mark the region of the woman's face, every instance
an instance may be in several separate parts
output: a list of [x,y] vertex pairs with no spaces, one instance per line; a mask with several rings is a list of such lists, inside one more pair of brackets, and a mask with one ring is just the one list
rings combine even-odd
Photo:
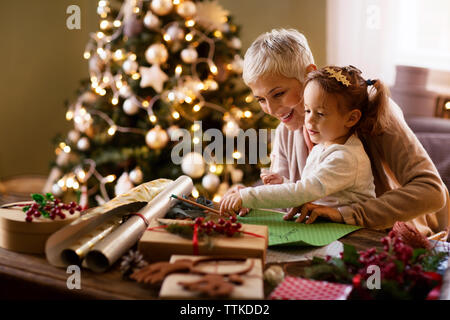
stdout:
[[263,111],[268,114],[275,117],[285,124],[286,127],[290,130],[296,130],[302,128],[304,121],[303,87],[299,80],[282,76],[272,75],[261,77],[249,85],[255,98],[259,103]]

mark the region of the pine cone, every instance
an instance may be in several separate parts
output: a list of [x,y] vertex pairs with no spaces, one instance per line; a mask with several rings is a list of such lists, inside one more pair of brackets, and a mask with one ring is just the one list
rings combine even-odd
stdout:
[[137,251],[130,250],[127,254],[122,257],[122,260],[120,266],[120,270],[124,278],[129,278],[130,275],[136,271],[137,271],[147,266],[149,264],[143,259],[143,255],[140,252],[136,250]]
[[405,244],[409,245],[414,248],[420,248],[431,249],[432,246],[429,240],[423,235],[412,225],[410,225],[404,222],[396,222],[393,227],[393,231],[402,239]]

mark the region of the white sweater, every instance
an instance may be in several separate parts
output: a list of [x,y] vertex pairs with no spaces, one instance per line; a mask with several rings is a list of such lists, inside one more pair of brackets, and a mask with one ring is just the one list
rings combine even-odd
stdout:
[[260,186],[252,188],[244,188],[239,191],[242,199],[242,206],[249,208],[287,208],[296,207],[308,202],[312,202],[332,207],[337,207],[354,203],[364,202],[369,199],[376,198],[374,180],[369,159],[360,140],[356,135],[352,135],[344,144],[334,144],[325,148],[322,144],[315,145],[307,159],[302,174],[301,180],[294,182],[288,181],[282,184]]

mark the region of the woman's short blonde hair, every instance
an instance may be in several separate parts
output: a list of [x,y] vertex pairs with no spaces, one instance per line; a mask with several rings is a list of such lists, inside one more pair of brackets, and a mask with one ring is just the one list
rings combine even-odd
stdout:
[[294,29],[275,29],[270,32],[261,35],[255,40],[247,51],[244,60],[243,76],[244,82],[248,85],[254,82],[260,77],[266,75],[281,75],[290,78],[295,78],[304,83],[306,75],[306,70],[307,66],[314,63],[314,59],[306,38],[303,34]]

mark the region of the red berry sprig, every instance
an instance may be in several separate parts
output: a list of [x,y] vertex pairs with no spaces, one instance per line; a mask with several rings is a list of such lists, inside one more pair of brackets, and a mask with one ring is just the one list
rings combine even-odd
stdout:
[[225,236],[231,237],[240,232],[242,226],[240,222],[239,224],[236,217],[232,216],[228,221],[220,217],[217,222],[211,220],[205,221],[205,219],[201,217],[196,218],[194,222],[198,227],[200,233],[205,233],[208,235],[214,232],[220,234],[227,235]]
[[32,222],[34,218],[38,218],[42,216],[53,220],[57,217],[60,217],[61,219],[65,219],[67,214],[63,213],[63,209],[64,210],[68,211],[70,215],[74,214],[82,211],[82,207],[75,202],[71,202],[67,204],[63,203],[60,199],[54,197],[51,193],[48,193],[44,195],[38,194],[32,194],[31,196],[35,203],[26,206],[22,209],[26,214],[25,222]]

